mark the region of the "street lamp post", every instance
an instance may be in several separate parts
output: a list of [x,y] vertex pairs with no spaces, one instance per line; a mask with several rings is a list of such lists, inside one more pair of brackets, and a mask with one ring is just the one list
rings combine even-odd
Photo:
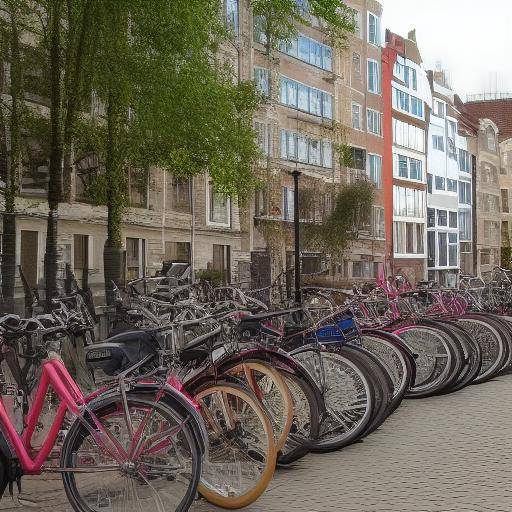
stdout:
[[301,270],[300,263],[300,236],[299,213],[299,177],[302,173],[296,169],[292,174],[294,181],[294,251],[295,283],[295,300],[297,304],[301,304],[301,278],[300,274]]

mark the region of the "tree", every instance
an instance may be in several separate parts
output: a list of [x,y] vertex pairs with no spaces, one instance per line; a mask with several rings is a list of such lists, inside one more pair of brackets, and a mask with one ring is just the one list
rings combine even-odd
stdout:
[[103,0],[95,2],[94,67],[90,83],[105,105],[105,120],[83,129],[84,137],[81,146],[88,151],[93,150],[100,154],[105,165],[105,173],[96,181],[91,191],[98,203],[106,204],[108,209],[107,243],[105,249],[105,284],[120,279],[122,242],[121,230],[122,214],[127,202],[126,176],[129,170],[158,168],[185,177],[208,172],[220,192],[247,198],[256,183],[252,170],[259,153],[252,126],[253,115],[260,102],[253,83],[234,84],[232,70],[218,59],[217,51],[225,31],[219,18],[217,0],[192,0],[183,4],[163,0],[119,2]]
[[[21,2],[14,0],[5,0],[4,5],[4,16],[0,17],[0,43],[1,54],[8,60],[10,71],[10,85],[9,89],[10,101],[0,100],[0,121],[3,136],[2,147],[2,152],[10,157],[5,159],[5,189],[4,193],[5,207],[3,215],[3,246],[1,267],[2,283],[2,293],[7,309],[12,311],[15,287],[16,265],[16,227],[15,202],[18,195],[22,164],[22,127],[25,108],[24,101],[24,85],[23,81],[24,61],[21,40],[21,34],[27,7]],[[10,141],[8,148],[7,133]]]

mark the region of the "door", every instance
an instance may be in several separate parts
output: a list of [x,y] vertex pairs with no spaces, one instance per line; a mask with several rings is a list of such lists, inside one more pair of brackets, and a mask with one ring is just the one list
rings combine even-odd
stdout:
[[21,233],[20,261],[21,269],[30,288],[37,288],[38,276],[38,231],[30,231],[22,230]]

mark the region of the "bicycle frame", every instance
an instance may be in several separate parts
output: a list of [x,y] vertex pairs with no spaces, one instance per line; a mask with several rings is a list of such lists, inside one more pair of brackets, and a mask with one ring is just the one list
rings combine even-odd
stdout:
[[[9,417],[2,399],[0,396],[0,422],[4,433],[7,437],[10,444],[14,449],[17,455],[24,473],[32,475],[41,473],[43,465],[55,444],[65,416],[68,411],[75,415],[80,416],[85,400],[83,395],[61,361],[57,360],[48,360],[43,363],[41,380],[35,395],[34,403],[26,417],[26,426],[21,437],[16,430]],[[45,400],[46,393],[51,386],[61,401],[54,420],[47,436],[39,450],[33,459],[31,443]]]

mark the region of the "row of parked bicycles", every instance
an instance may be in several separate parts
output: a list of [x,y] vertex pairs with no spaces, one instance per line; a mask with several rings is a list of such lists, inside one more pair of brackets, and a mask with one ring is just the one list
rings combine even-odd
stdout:
[[349,293],[336,289],[303,287],[301,305],[293,304],[275,287],[254,291],[237,286],[213,287],[205,282],[177,285],[165,277],[139,279],[128,284],[125,290],[113,289],[115,304],[107,313],[109,337],[98,341],[95,312],[78,286],[66,296],[53,299],[51,312],[26,318],[8,314],[0,318],[1,363],[0,388],[0,492],[19,484],[22,476],[48,472],[61,473],[68,500],[76,512],[111,512],[122,510],[144,512],[186,511],[198,494],[214,505],[238,510],[256,500],[266,489],[277,467],[292,464],[310,452],[330,452],[354,443],[379,428],[405,398],[419,398],[454,392],[471,384],[482,383],[508,370],[512,364],[512,318],[506,315],[512,303],[512,277],[507,270],[496,269],[488,281],[463,276],[458,289],[442,289],[425,282],[413,288],[402,278],[388,279]]

